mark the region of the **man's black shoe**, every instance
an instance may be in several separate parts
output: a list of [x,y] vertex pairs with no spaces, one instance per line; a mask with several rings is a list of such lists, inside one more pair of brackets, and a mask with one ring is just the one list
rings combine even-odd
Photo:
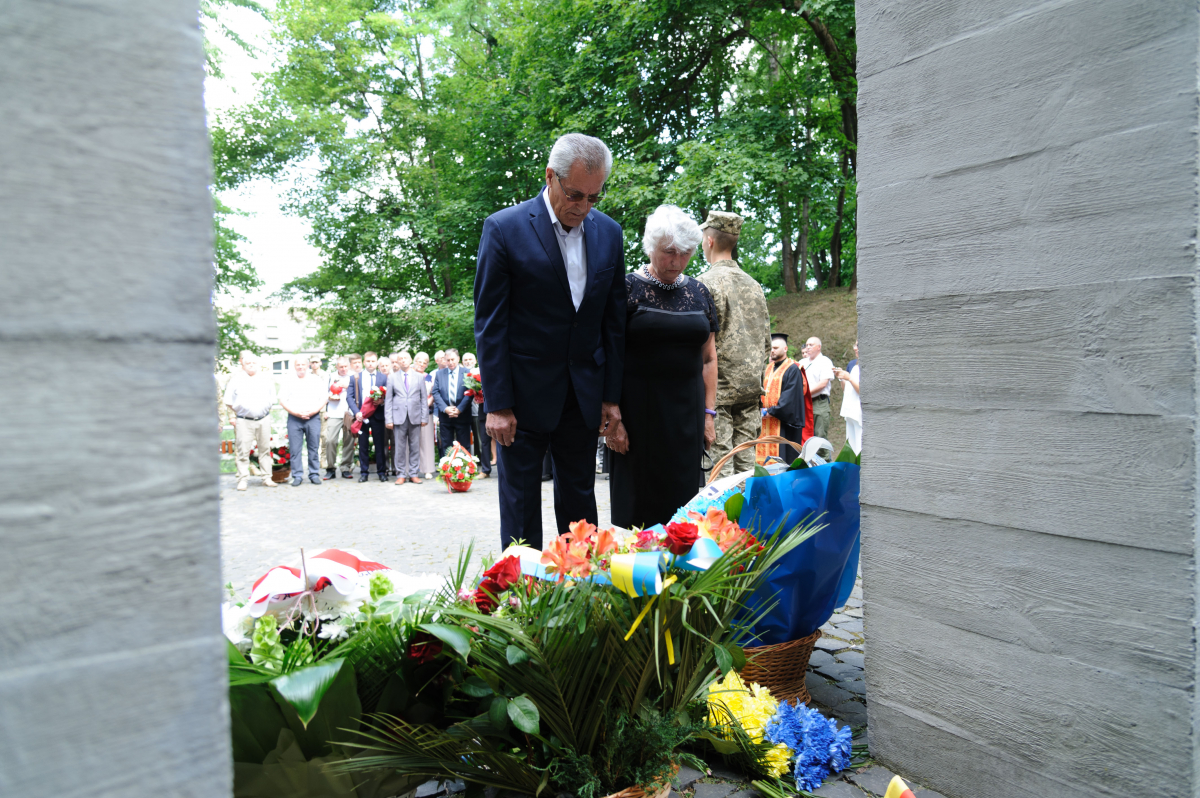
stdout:
[[333,469],[326,469],[324,477],[325,480],[334,479],[336,476],[336,471]]
[[364,483],[368,481],[368,476],[366,473],[362,473],[358,481],[361,483]]
[[303,478],[298,476],[292,479],[291,484],[293,487],[303,485]]
[[379,479],[379,481],[383,482],[387,482],[388,481],[388,477],[386,474],[382,473],[378,475]]
[[319,476],[315,475],[311,475],[310,480],[313,484],[320,485],[322,484],[322,480]]
[[352,475],[350,471],[345,469],[342,473],[342,477],[347,479],[351,479]]

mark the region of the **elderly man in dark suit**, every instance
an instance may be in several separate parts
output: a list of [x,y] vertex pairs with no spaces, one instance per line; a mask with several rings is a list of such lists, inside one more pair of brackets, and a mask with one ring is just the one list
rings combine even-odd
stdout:
[[473,396],[465,394],[466,388],[463,383],[467,373],[459,364],[459,355],[456,349],[451,348],[446,350],[444,360],[446,367],[438,370],[435,374],[432,384],[432,391],[440,429],[440,445],[444,452],[457,440],[469,453],[471,422],[470,405],[473,400]]
[[361,407],[373,387],[386,387],[387,379],[377,368],[377,355],[373,352],[366,352],[363,361],[366,370],[354,374],[350,381],[347,396],[349,411],[355,420],[362,422],[359,438],[360,482],[368,482],[370,445],[373,440],[377,473],[380,481],[387,481],[385,425],[383,408],[377,408],[369,418],[363,416]]
[[538,196],[490,216],[483,225],[474,289],[475,331],[480,369],[486,380],[485,409],[487,432],[499,443],[501,535],[504,546],[519,538],[536,547],[542,547],[541,476],[543,458],[548,448],[554,462],[555,510],[558,533],[567,532],[569,522],[585,519],[596,524],[595,453],[597,434],[618,421],[624,348],[625,290],[621,226],[593,207],[600,199],[613,162],[608,147],[597,138],[570,133],[555,141],[545,173],[545,188]]
[[419,472],[420,458],[420,432],[429,420],[426,385],[423,374],[410,373],[411,359],[406,351],[398,354],[396,369],[388,378],[384,409],[385,427],[393,432],[396,477],[395,484],[399,485],[409,481],[415,484],[423,483]]

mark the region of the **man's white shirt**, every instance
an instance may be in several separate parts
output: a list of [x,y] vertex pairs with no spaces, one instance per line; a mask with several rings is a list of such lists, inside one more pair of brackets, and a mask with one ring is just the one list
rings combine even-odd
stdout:
[[239,371],[233,374],[228,383],[223,398],[224,403],[232,407],[237,416],[257,418],[269,413],[276,400],[274,378],[261,370],[253,377],[244,371]]
[[281,404],[285,404],[297,410],[305,410],[310,408],[319,407],[320,400],[327,397],[327,388],[323,380],[310,374],[303,378],[293,376],[283,384],[280,393]]
[[543,190],[542,197],[550,216],[557,241],[564,261],[574,307],[578,310],[585,292],[587,279],[587,266],[583,225],[576,226],[568,232],[557,218],[549,201],[547,191]]
[[833,366],[832,361],[826,356],[821,354],[811,361],[806,357],[800,361],[801,367],[805,368],[809,386],[819,384],[824,380],[828,380],[826,386],[819,392],[813,392],[812,397],[829,396],[832,388],[832,382],[834,378]]
[[327,411],[332,416],[339,417],[343,417],[348,410],[348,401],[347,397],[348,387],[351,377],[350,373],[343,377],[333,372],[329,377],[327,385],[327,392],[335,385],[339,385],[344,389],[340,395],[338,401],[329,401],[327,404]]

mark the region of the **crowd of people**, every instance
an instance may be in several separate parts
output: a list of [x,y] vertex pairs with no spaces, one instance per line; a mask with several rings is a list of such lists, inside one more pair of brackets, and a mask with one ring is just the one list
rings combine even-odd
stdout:
[[[800,360],[790,358],[787,334],[772,331],[763,289],[734,259],[743,219],[731,211],[709,211],[701,224],[672,204],[658,207],[646,221],[642,242],[646,263],[627,271],[620,225],[596,209],[612,166],[612,152],[597,138],[569,133],[555,142],[548,159],[544,188],[537,196],[489,216],[482,228],[474,290],[476,358],[450,349],[435,354],[436,372],[425,353],[339,357],[335,374],[322,375],[319,361],[300,364],[277,398],[287,412],[292,485],[351,476],[351,459],[356,435],[360,482],[367,482],[372,451],[379,480],[419,484],[432,475],[438,450],[459,442],[479,456],[484,478],[497,468],[502,544],[520,541],[541,548],[541,482],[553,478],[557,530],[563,535],[580,518],[596,524],[596,451],[600,438],[607,452],[613,523],[626,529],[664,523],[694,495],[707,471],[723,460],[719,475],[739,474],[774,458],[789,463],[801,454],[791,445],[828,436],[834,379],[845,384],[842,412],[852,450],[861,451],[860,369],[857,357],[843,369],[835,367],[816,336],[805,340]],[[254,355],[245,353],[242,370],[225,391],[224,400],[236,414],[239,490],[248,484],[248,452],[257,439],[260,450],[274,392],[263,385]],[[699,248],[710,267],[696,279],[683,273]]]
[[[297,359],[277,391],[273,376],[264,372],[256,352],[242,351],[238,370],[230,379],[222,395],[235,431],[235,459],[238,491],[246,490],[250,481],[250,455],[271,451],[271,410],[277,403],[286,413],[291,486],[318,484],[338,477],[352,480],[357,451],[358,482],[368,482],[373,461],[378,481],[415,484],[433,478],[439,456],[457,441],[479,458],[482,479],[492,475],[493,448],[481,418],[483,395],[475,356],[452,348],[434,353],[435,372],[429,373],[430,355],[401,351],[382,357],[374,352],[345,355],[332,359],[328,373],[322,368],[323,358]],[[262,485],[276,486],[268,467]]]

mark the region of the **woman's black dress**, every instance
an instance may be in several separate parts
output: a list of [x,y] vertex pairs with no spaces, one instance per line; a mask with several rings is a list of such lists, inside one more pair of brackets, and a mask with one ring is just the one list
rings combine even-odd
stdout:
[[710,334],[718,332],[717,312],[706,286],[683,275],[680,285],[672,290],[661,289],[639,271],[626,275],[627,295],[626,347],[620,409],[629,440],[628,454],[612,453],[610,482],[612,523],[623,528],[645,527],[668,522],[678,508],[694,497],[700,483],[702,454],[704,450],[705,392],[702,371],[702,349]]

